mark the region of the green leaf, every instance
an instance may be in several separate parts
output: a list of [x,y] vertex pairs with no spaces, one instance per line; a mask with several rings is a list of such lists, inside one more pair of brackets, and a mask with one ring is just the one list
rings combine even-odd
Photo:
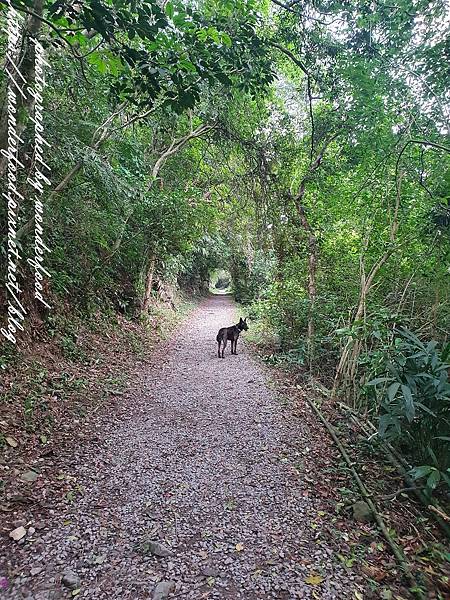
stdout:
[[421,402],[417,402],[416,401],[415,406],[420,408],[428,414],[429,414],[435,418],[437,418],[437,415]]
[[379,426],[378,433],[381,438],[389,437],[393,437],[392,433],[392,429],[398,433],[400,432],[400,424],[399,419],[395,415],[389,414],[385,414],[380,417],[379,422]]
[[378,384],[387,382],[392,380],[392,378],[386,377],[380,377],[370,381],[365,385],[372,386],[377,386]]
[[415,480],[420,479],[428,475],[433,471],[433,467],[426,465],[422,466],[413,468],[410,472],[411,477]]
[[413,421],[415,414],[415,408],[412,393],[409,387],[405,385],[401,385],[401,389],[405,400],[405,415],[409,422]]
[[436,468],[429,476],[426,483],[426,486],[432,490],[436,488],[441,479],[441,474]]
[[173,3],[169,1],[165,6],[165,11],[167,15],[170,19],[172,19],[174,15],[174,8]]
[[221,35],[221,40],[224,45],[228,47],[231,47],[232,43],[232,41],[230,37],[226,32],[222,32]]
[[400,383],[396,382],[394,382],[388,387],[387,392],[388,397],[390,402],[392,402],[400,387]]
[[447,361],[448,358],[450,358],[450,342],[448,342],[446,346],[443,349],[441,354],[441,358],[443,362]]

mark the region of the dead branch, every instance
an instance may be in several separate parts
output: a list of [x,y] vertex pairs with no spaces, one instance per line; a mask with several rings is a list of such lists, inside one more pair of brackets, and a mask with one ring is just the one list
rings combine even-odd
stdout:
[[[365,485],[356,470],[352,461],[338,437],[335,429],[324,416],[314,403],[305,395],[305,400],[316,414],[331,436],[345,461],[360,490],[361,494],[371,510],[378,526],[381,532],[389,545],[403,572],[413,588],[418,589],[416,580],[407,561],[402,549],[394,540],[390,534],[382,517]],[[417,592],[420,598],[425,598],[422,592]]]

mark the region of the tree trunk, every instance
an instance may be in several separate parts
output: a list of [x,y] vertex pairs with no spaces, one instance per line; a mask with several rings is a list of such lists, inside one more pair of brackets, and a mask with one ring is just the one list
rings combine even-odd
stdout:
[[[14,79],[18,81],[25,97],[18,93],[16,94],[17,102],[17,120],[16,133],[18,138],[20,139],[27,126],[29,119],[29,115],[32,113],[35,101],[34,96],[28,93],[26,87],[31,87],[35,79],[35,46],[29,39],[36,37],[41,27],[42,21],[36,16],[28,16],[26,22],[22,38],[21,48],[14,60],[13,66],[7,61],[6,67],[11,75],[16,75]],[[6,111],[2,114],[0,126],[0,149],[7,150],[8,136],[8,116]],[[32,7],[36,15],[42,15],[43,7],[43,0],[35,0]],[[6,171],[8,162],[7,157],[0,155],[0,177],[2,177]],[[21,77],[14,73],[16,69],[20,72]]]
[[440,297],[438,284],[436,284],[434,298],[434,302],[431,311],[431,315],[432,335],[437,337],[437,330],[438,316],[440,304]]
[[310,371],[312,371],[314,355],[315,316],[315,305],[317,292],[316,281],[316,275],[318,255],[317,237],[310,231],[309,236],[308,250],[309,254],[308,259],[308,295],[309,299],[308,322],[308,354]]
[[296,205],[302,227],[308,235],[308,281],[307,285],[309,305],[308,309],[307,332],[307,352],[310,371],[312,368],[314,360],[314,345],[315,323],[315,306],[317,293],[316,276],[318,257],[318,245],[317,238],[307,218],[304,206],[299,202],[300,198],[304,196],[305,190],[302,181],[301,193],[296,200]]
[[307,333],[307,351],[310,371],[312,369],[314,358],[314,345],[315,323],[314,317],[317,292],[316,277],[319,250],[317,237],[307,217],[303,202],[308,181],[310,181],[314,174],[320,167],[327,149],[332,142],[338,137],[338,133],[334,133],[323,145],[315,160],[310,163],[309,170],[301,180],[298,192],[293,200],[299,216],[301,224],[308,236],[308,295],[309,303]]
[[143,298],[141,308],[141,315],[143,315],[147,312],[150,305],[151,299],[151,294],[152,290],[154,273],[155,265],[155,258],[151,257],[147,270],[146,276],[144,297]]

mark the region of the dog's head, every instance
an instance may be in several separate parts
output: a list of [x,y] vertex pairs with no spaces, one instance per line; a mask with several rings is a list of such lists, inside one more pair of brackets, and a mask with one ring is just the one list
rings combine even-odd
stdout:
[[243,330],[247,331],[248,329],[247,318],[244,319],[243,320],[241,316],[238,326],[241,331]]

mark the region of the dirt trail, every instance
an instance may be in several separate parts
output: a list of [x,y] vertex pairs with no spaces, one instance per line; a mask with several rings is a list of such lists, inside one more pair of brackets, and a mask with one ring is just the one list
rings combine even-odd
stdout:
[[[169,340],[158,346],[151,365],[122,400],[118,414],[98,416],[96,427],[102,435],[79,448],[70,470],[75,490],[73,503],[57,506],[23,546],[11,541],[6,551],[9,572],[16,568],[17,576],[2,597],[9,599],[51,600],[74,597],[61,583],[61,575],[69,568],[80,580],[77,598],[134,600],[152,598],[156,584],[162,580],[176,582],[168,598],[199,599],[239,599],[352,598],[356,583],[352,575],[338,566],[326,541],[310,524],[319,510],[309,484],[299,476],[294,466],[308,450],[309,434],[306,423],[294,416],[288,403],[275,392],[265,369],[254,360],[243,343],[238,342],[238,356],[231,356],[229,345],[224,361],[216,357],[215,335],[219,327],[236,322],[235,307],[227,296],[207,298]],[[172,552],[170,556],[159,558],[147,552],[149,540],[156,540]]]

